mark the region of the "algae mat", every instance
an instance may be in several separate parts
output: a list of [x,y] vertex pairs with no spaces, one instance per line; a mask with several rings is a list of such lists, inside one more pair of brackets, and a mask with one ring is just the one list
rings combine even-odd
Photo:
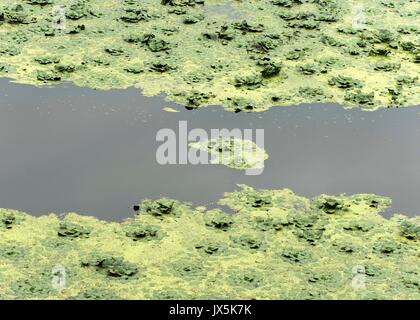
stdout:
[[261,148],[250,140],[244,139],[240,139],[231,137],[227,138],[218,137],[213,139],[197,142],[193,142],[189,144],[192,148],[206,152],[211,155],[210,163],[215,164],[222,164],[230,168],[239,170],[256,169],[264,168],[264,161],[269,158],[265,150]]
[[80,86],[102,89],[138,87],[148,96],[164,92],[169,100],[183,104],[188,108],[196,108],[202,105],[221,105],[232,111],[262,111],[274,105],[292,105],[307,102],[336,102],[347,106],[373,110],[378,108],[416,105],[420,102],[418,93],[419,31],[418,24],[420,5],[419,1],[399,0],[364,1],[304,0],[221,1],[209,0],[123,0],[100,1],[96,0],[0,0],[0,75],[10,77],[21,83],[44,85],[63,80],[71,81]]
[[418,217],[410,218],[398,214],[388,220],[378,214],[391,203],[388,198],[365,194],[349,196],[321,196],[311,199],[299,196],[288,190],[258,190],[242,185],[242,189],[225,195],[219,204],[230,207],[234,214],[218,209],[208,209],[166,198],[155,200],[145,200],[135,208],[137,215],[119,224],[73,213],[60,217],[53,214],[36,218],[14,210],[0,209],[0,298],[5,299],[256,299],[419,299],[419,252],[420,222]]

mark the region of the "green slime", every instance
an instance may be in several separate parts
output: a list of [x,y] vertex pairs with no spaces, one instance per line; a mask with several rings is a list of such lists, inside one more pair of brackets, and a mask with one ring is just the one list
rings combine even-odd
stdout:
[[[140,88],[147,97],[165,93],[168,100],[183,104],[189,109],[207,105],[221,105],[229,111],[262,111],[274,106],[296,105],[301,103],[334,102],[350,107],[360,107],[367,111],[383,107],[399,107],[419,104],[418,76],[419,72],[419,2],[406,0],[361,0],[356,2],[347,0],[264,0],[255,1],[177,0],[108,0],[30,0],[24,1],[0,0],[0,74],[21,83],[36,85],[49,85],[62,81],[70,81],[80,86],[98,89],[121,89],[134,86]],[[62,5],[66,16],[59,28],[54,22],[57,16],[55,5]],[[361,13],[365,16],[365,24],[353,24]]]
[[[137,207],[135,216],[120,223],[103,221],[93,217],[70,213],[62,217],[52,214],[36,217],[10,209],[0,209],[0,299],[416,299],[420,298],[419,281],[420,217],[410,218],[398,213],[388,220],[379,214],[390,205],[390,199],[369,194],[330,196],[324,195],[311,199],[296,195],[290,190],[258,190],[242,185],[240,190],[226,194],[218,203],[228,207],[233,213],[218,208],[210,209],[166,198],[142,201]],[[65,269],[65,286],[60,291],[52,285],[57,264]],[[354,286],[355,277],[364,277],[364,288]]]

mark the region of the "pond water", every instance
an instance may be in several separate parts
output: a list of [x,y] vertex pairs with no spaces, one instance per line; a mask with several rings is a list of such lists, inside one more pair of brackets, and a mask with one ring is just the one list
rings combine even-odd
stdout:
[[[7,79],[0,79],[0,207],[17,209],[36,215],[52,212],[60,213],[72,211],[96,216],[109,220],[119,220],[133,215],[132,206],[143,199],[165,196],[210,206],[227,191],[234,191],[239,182],[258,188],[290,188],[300,195],[371,193],[388,196],[393,199],[392,211],[414,216],[420,212],[420,107],[381,110],[374,112],[348,110],[336,105],[306,105],[290,108],[275,108],[260,114],[230,113],[219,107],[210,107],[189,111],[177,105],[163,101],[163,97],[145,98],[138,89],[99,91],[62,84],[53,88],[40,88],[12,83]],[[265,163],[265,170],[260,176],[247,176],[242,172],[219,165],[159,165],[156,160],[156,150],[160,143],[155,140],[158,129],[171,128],[177,131],[180,120],[186,120],[189,128],[216,129],[220,128],[265,129],[265,148],[270,157]],[[180,113],[169,113],[162,110],[166,105],[178,109]]]

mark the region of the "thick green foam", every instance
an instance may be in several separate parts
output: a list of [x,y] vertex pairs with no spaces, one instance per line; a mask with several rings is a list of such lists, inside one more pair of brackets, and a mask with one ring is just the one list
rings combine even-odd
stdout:
[[[144,200],[139,206],[136,216],[121,223],[101,221],[96,218],[70,213],[63,217],[52,214],[38,217],[7,209],[0,209],[0,299],[248,299],[419,299],[419,253],[420,219],[397,215],[388,220],[379,214],[390,205],[390,199],[374,195],[332,196],[323,195],[309,200],[288,190],[255,190],[243,185],[241,190],[228,194],[219,202],[234,212],[196,207],[172,199]],[[65,288],[59,291],[53,286],[56,266],[65,268]],[[354,278],[364,277],[365,288],[355,286]]]
[[[167,98],[191,108],[207,105],[220,105],[231,111],[261,111],[275,105],[293,105],[301,103],[334,102],[349,106],[372,110],[382,107],[419,105],[418,75],[419,49],[418,24],[420,5],[417,1],[402,0],[388,1],[283,0],[240,1],[190,0],[158,1],[108,0],[33,0],[29,1],[1,0],[0,7],[0,75],[10,77],[19,82],[37,85],[50,85],[66,79],[80,86],[102,89],[138,87],[147,95],[167,94]],[[52,9],[54,5],[64,5],[66,14],[65,29],[61,30],[54,27]],[[360,13],[365,15],[366,23],[360,27],[353,26]]]

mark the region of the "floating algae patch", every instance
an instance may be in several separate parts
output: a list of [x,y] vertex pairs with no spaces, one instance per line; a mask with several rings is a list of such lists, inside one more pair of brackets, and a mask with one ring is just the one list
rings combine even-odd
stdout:
[[406,0],[390,1],[309,0],[305,1],[284,0],[237,1],[191,0],[157,1],[111,0],[107,1],[91,0],[34,1],[2,0],[0,7],[0,75],[12,78],[19,82],[37,85],[49,85],[62,81],[72,81],[78,85],[99,89],[138,87],[148,96],[164,92],[168,99],[184,105],[190,109],[205,105],[221,105],[232,111],[262,111],[274,105],[292,105],[301,103],[332,102],[370,110],[386,106],[391,107],[419,105],[418,83],[419,65],[419,2]]
[[175,113],[180,112],[180,111],[171,107],[164,107],[162,110],[166,112]]
[[221,164],[231,168],[240,170],[253,169],[260,169],[264,167],[264,161],[268,158],[268,154],[262,149],[250,140],[234,138],[233,137],[225,138],[219,138],[190,143],[189,146],[196,149],[207,152],[212,156],[210,163],[215,164]]
[[[387,220],[379,214],[391,203],[388,198],[366,194],[347,196],[321,196],[311,199],[301,197],[288,190],[255,190],[245,185],[241,190],[225,194],[219,205],[226,205],[236,213],[230,214],[220,209],[206,209],[168,198],[145,200],[136,207],[136,216],[121,223],[108,222],[72,213],[59,217],[53,214],[35,217],[14,210],[0,209],[0,235],[0,298],[5,299],[286,299],[420,299],[419,274],[420,222],[418,217],[411,218],[398,214]],[[57,281],[57,266],[61,267],[61,278]]]

